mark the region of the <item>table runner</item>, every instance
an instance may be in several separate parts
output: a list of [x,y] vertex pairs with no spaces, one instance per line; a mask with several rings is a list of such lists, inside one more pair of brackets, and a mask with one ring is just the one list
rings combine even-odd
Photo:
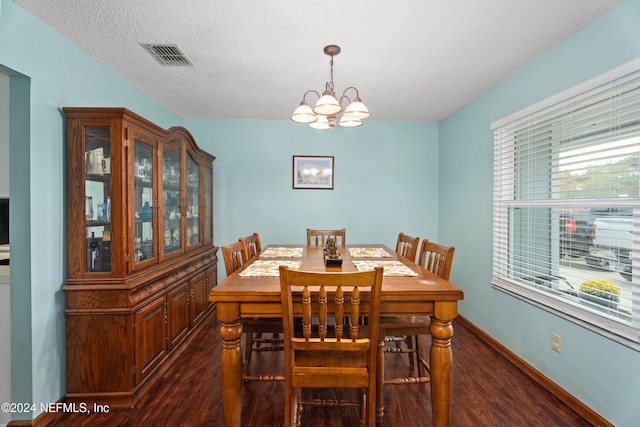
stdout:
[[274,261],[256,260],[238,275],[242,277],[279,277],[279,265],[285,265],[289,268],[299,270],[302,261],[272,260]]
[[384,266],[384,276],[410,276],[414,277],[419,275],[418,274],[399,261],[369,260],[352,260],[358,271],[369,271],[378,266]]
[[352,258],[390,258],[393,256],[383,248],[359,247],[355,248],[348,248],[349,252]]
[[295,248],[287,247],[267,247],[260,255],[261,258],[298,258],[302,256],[304,248],[300,247],[293,247]]

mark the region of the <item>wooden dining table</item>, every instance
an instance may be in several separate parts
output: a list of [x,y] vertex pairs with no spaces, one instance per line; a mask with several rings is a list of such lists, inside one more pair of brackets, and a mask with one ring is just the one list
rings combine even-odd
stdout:
[[[381,244],[357,244],[339,248],[342,261],[342,266],[325,266],[323,248],[301,245],[270,245],[263,250],[260,255],[232,274],[211,290],[209,298],[216,306],[217,317],[221,324],[220,335],[222,340],[221,373],[223,420],[226,427],[241,427],[242,387],[242,353],[241,349],[242,319],[259,317],[282,318],[278,265],[283,264],[306,271],[329,272],[353,272],[381,264],[385,267],[382,288],[380,316],[431,315],[431,335],[430,366],[433,425],[437,427],[450,426],[452,391],[452,358],[451,341],[453,334],[452,320],[457,316],[457,303],[464,298],[462,290],[415,263],[399,256],[391,249]],[[379,363],[377,376],[378,412],[382,412],[382,386],[384,375],[384,363]]]

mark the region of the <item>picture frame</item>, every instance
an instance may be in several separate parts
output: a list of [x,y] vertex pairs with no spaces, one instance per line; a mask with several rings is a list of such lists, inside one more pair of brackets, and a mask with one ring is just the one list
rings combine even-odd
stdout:
[[334,190],[334,156],[306,156],[294,155],[292,161],[292,189],[315,189]]

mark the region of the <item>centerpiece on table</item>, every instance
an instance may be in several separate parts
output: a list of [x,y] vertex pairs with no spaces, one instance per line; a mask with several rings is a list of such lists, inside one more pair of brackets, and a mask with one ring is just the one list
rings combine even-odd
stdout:
[[338,250],[337,240],[335,236],[329,236],[327,239],[324,250],[324,260],[326,266],[342,266],[342,259]]

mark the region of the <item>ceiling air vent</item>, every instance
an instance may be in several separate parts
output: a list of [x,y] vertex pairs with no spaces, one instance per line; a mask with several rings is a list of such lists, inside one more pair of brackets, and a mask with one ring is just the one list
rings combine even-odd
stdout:
[[194,66],[180,50],[176,45],[150,44],[141,44],[161,65],[168,66]]

